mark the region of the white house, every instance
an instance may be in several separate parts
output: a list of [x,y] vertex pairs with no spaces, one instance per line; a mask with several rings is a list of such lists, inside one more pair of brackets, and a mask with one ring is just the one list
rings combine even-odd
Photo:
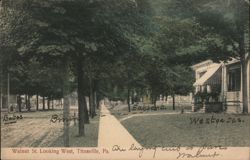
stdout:
[[[239,60],[234,59],[226,63],[220,62],[222,63],[215,63],[211,60],[207,60],[192,66],[192,68],[195,72],[196,82],[193,84],[195,88],[196,97],[194,99],[193,111],[217,111],[217,112],[221,111],[225,111],[229,113],[242,113],[243,105],[242,91],[243,87],[247,87],[248,97],[248,112],[250,109],[250,64],[248,60],[247,67],[247,86],[242,85],[241,65]],[[204,97],[207,97],[206,101],[204,101]]]

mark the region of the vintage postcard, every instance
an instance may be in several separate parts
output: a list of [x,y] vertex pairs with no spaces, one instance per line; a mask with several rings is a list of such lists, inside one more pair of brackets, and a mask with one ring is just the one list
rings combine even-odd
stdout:
[[249,29],[249,0],[83,0],[0,0],[0,95],[1,117],[1,160],[66,160],[70,159],[79,160],[145,160],[250,160],[250,78]]

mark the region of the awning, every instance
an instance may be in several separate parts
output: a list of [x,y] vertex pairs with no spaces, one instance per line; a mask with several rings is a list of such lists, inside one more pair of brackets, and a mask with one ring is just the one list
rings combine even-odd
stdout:
[[221,75],[222,77],[221,72],[222,72],[221,65],[219,65],[219,64],[215,66],[208,69],[206,73],[193,84],[193,86],[211,85],[217,84],[221,84]]

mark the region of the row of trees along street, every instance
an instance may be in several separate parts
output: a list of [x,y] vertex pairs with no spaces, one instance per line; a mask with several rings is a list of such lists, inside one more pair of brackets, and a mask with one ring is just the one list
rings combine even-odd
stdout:
[[[243,86],[247,86],[246,64],[249,59],[249,0],[211,0],[207,1],[193,0],[86,0],[41,0],[0,0],[0,52],[1,86],[3,94],[6,89],[7,74],[11,75],[10,82],[10,93],[18,95],[38,95],[48,99],[60,99],[76,90],[78,94],[78,107],[80,119],[79,124],[79,135],[84,137],[84,124],[89,122],[89,115],[94,118],[98,102],[105,97],[114,100],[128,100],[136,92],[138,96],[143,96],[149,91],[154,105],[159,95],[185,95],[193,90],[192,85],[195,79],[189,66],[203,60],[210,59],[217,61],[226,61],[232,58],[239,58],[242,66]],[[243,87],[243,113],[248,112],[246,87]],[[90,97],[90,115],[88,113],[85,96]],[[128,109],[130,112],[130,106],[128,102]]]

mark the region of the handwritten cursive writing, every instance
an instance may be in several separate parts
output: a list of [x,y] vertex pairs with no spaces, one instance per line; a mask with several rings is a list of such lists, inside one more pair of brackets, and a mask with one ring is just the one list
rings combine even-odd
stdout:
[[[204,145],[203,146],[198,148],[197,152],[194,154],[187,153],[183,152],[179,152],[179,156],[178,154],[177,159],[182,158],[197,158],[204,157],[202,158],[207,157],[213,158],[221,155],[215,151],[216,149],[219,150],[226,150],[227,148],[228,147],[216,146],[206,145],[206,144]],[[186,150],[193,150],[193,147],[187,147]],[[204,151],[210,152],[211,153],[206,153],[205,155]]]
[[118,145],[114,145],[112,148],[112,151],[118,151],[123,152],[127,150],[128,149],[123,148]]
[[3,117],[3,120],[4,124],[13,123],[14,123],[19,119],[23,119],[22,115],[14,115],[14,114],[11,116],[10,116],[7,114],[6,113]]
[[152,147],[139,147],[134,144],[133,143],[129,149],[131,151],[139,151],[139,158],[141,158],[142,157],[145,150],[152,150],[153,152],[153,157],[154,159],[156,155],[157,147],[156,146]]
[[206,154],[202,153],[202,151],[198,150],[194,155],[189,153],[179,153],[179,156],[178,154],[177,159],[182,158],[204,158],[205,157],[214,158],[218,156],[220,156],[220,154],[219,154],[215,151],[211,154],[212,153]]
[[198,125],[198,124],[202,125],[200,124],[214,124],[218,125],[219,123],[224,124],[229,123],[233,124],[234,123],[244,123],[245,121],[243,119],[239,118],[234,118],[230,117],[226,118],[217,118],[213,116],[209,117],[211,118],[192,118],[191,116],[190,120],[190,124]]
[[59,122],[60,123],[61,122],[70,121],[74,121],[78,120],[78,118],[74,116],[70,117],[65,117],[67,118],[63,117],[63,118],[60,117],[56,114],[55,114],[51,116],[50,122],[54,123]]
[[[138,152],[139,159],[140,158],[142,158],[144,153],[146,152],[147,154],[153,152],[152,158],[155,158],[158,151],[163,152],[174,152],[179,155],[177,155],[177,159],[186,158],[208,158],[212,158],[220,156],[219,151],[220,150],[225,150],[228,148],[226,147],[218,146],[206,145],[206,144],[200,147],[194,147],[192,146],[188,147],[184,147],[182,148],[180,144],[176,146],[172,147],[154,146],[150,147],[146,147],[138,146],[134,144],[131,144],[130,148],[129,146],[128,148],[117,145],[115,145],[112,147],[112,151],[116,152],[120,152],[133,151]],[[189,153],[191,152],[189,151],[195,151],[193,152]],[[197,148],[197,152],[196,150]]]

